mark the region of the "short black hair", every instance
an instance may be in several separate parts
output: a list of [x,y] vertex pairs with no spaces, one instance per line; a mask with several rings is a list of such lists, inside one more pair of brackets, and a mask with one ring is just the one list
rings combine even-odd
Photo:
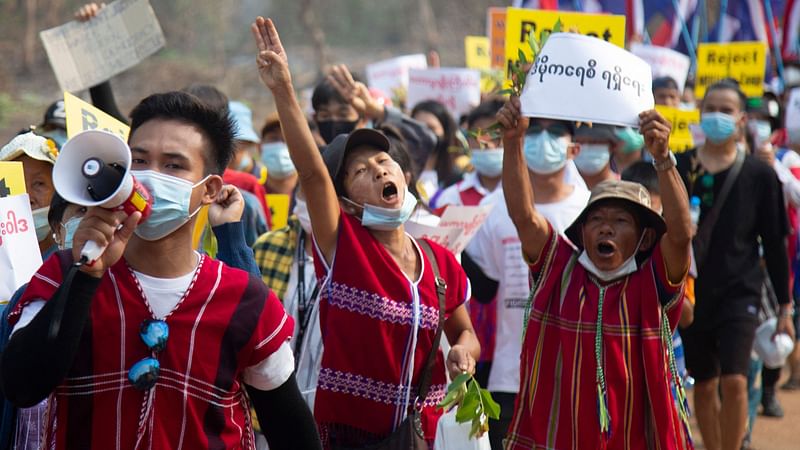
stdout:
[[313,91],[311,100],[314,111],[318,111],[323,106],[333,101],[344,104],[349,104],[344,98],[327,78],[324,78],[316,85]]
[[173,91],[165,93],[153,94],[142,100],[131,113],[130,137],[143,124],[153,119],[175,120],[196,126],[205,136],[210,144],[204,159],[205,167],[205,173],[222,174],[227,166],[233,154],[234,148],[233,138],[235,129],[232,120],[227,113],[213,109],[195,96],[185,92]]
[[735,92],[739,98],[740,102],[740,111],[742,112],[746,111],[747,103],[747,97],[741,89],[738,81],[732,78],[725,78],[709,86],[706,90],[700,107],[704,104],[705,100],[710,93],[716,90],[730,90]]
[[212,109],[223,112],[227,115],[228,111],[229,98],[222,91],[211,85],[194,83],[180,90],[182,91],[191,94],[203,101],[206,105]]
[[644,161],[637,161],[624,170],[620,177],[624,181],[636,182],[644,186],[646,190],[652,194],[660,195],[657,172],[652,163]]
[[656,89],[670,89],[679,90],[679,87],[676,81],[672,78],[668,76],[663,76],[665,77],[661,77],[655,78],[652,82],[652,90],[654,93]]
[[504,104],[504,100],[497,98],[491,98],[481,103],[469,113],[466,120],[468,128],[472,128],[475,122],[481,119],[486,118],[493,119]]

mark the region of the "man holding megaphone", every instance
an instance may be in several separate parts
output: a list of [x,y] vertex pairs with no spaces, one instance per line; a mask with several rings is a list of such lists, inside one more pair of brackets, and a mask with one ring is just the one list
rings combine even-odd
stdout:
[[0,362],[0,381],[6,397],[18,406],[32,406],[48,396],[51,400],[44,437],[49,448],[127,448],[147,441],[154,448],[251,448],[253,439],[248,405],[252,402],[271,448],[319,448],[315,423],[296,386],[292,351],[288,344],[294,326],[274,294],[259,279],[194,251],[191,238],[196,212],[217,199],[224,185],[220,176],[231,156],[233,132],[229,117],[209,109],[188,93],[173,92],[146,97],[133,111],[127,159],[110,141],[86,146],[72,169],[54,176],[61,196],[73,194],[70,201],[91,206],[74,234],[72,249],[57,253],[42,265],[9,318],[15,329]]

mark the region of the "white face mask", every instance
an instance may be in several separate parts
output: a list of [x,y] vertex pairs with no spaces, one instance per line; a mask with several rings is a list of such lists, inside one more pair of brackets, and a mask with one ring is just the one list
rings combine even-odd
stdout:
[[310,235],[312,232],[310,218],[308,210],[306,201],[300,197],[296,197],[295,202],[294,213],[297,217],[303,230]]
[[191,196],[194,188],[204,183],[211,175],[207,176],[195,184],[183,179],[150,170],[131,171],[135,178],[148,190],[153,199],[152,214],[134,230],[135,234],[146,241],[156,241],[169,235],[188,222],[194,215],[198,213],[202,205],[198,206],[194,211],[190,211]]
[[40,208],[33,210],[32,213],[33,218],[38,242],[42,242],[49,236],[50,232],[50,226],[48,222],[49,205],[48,207]]
[[581,253],[577,261],[588,271],[594,275],[599,279],[606,282],[618,279],[634,273],[639,269],[636,260],[636,256],[638,253],[645,234],[643,232],[633,254],[616,269],[608,271],[601,270],[591,261],[585,248]]

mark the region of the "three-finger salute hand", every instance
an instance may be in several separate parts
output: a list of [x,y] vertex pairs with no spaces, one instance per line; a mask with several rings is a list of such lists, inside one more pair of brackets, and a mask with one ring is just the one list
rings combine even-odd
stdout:
[[251,30],[258,48],[258,53],[256,59],[260,77],[263,83],[273,92],[277,89],[287,88],[291,90],[291,78],[288,65],[288,61],[286,53],[282,45],[278,32],[271,19],[264,19],[260,15],[251,26]]

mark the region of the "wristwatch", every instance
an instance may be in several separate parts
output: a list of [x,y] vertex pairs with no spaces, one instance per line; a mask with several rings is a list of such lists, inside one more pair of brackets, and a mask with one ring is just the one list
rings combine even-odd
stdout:
[[677,162],[674,154],[670,150],[668,158],[663,161],[659,162],[653,159],[652,163],[656,171],[665,171],[677,165]]

